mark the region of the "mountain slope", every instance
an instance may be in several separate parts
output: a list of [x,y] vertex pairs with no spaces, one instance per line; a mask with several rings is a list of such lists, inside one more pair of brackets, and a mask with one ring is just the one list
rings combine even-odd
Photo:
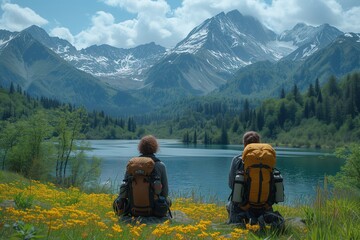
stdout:
[[313,83],[315,78],[319,78],[320,83],[323,83],[332,75],[339,78],[351,72],[360,70],[360,34],[350,33],[345,33],[337,38],[337,39],[326,47],[320,50],[308,58],[294,74],[293,77],[294,81],[299,83],[299,87],[303,89],[307,87],[310,82]]
[[303,91],[307,89],[310,83],[314,84],[315,80],[318,78],[321,85],[333,75],[339,79],[348,73],[355,71],[360,71],[360,34],[351,33],[347,33],[340,36],[333,42],[326,47],[314,53],[304,61],[292,61],[285,59],[275,63],[269,62],[259,62],[243,68],[238,71],[233,79],[219,89],[217,94],[221,94],[225,96],[236,95],[241,97],[262,99],[270,97],[279,96],[281,88],[289,91],[296,83],[299,89]]
[[274,63],[269,61],[261,61],[245,67],[240,70],[235,74],[233,79],[229,80],[228,83],[221,87],[216,94],[226,96],[234,96],[242,98],[264,99],[270,97],[275,97],[279,96],[281,88],[287,86],[289,81],[289,77],[293,72],[299,65],[299,63],[291,61],[285,60]]
[[295,61],[298,60],[304,60],[311,55],[317,51],[325,47],[333,41],[339,36],[343,34],[342,32],[335,28],[327,24],[322,25],[317,27],[310,26],[303,24],[297,24],[292,30],[288,30],[283,32],[278,38],[281,41],[290,42],[294,45],[298,47],[297,49],[285,57],[284,59]]
[[65,53],[74,53],[77,51],[75,47],[66,40],[56,37],[50,37],[47,32],[43,29],[35,25],[33,25],[23,30],[22,32],[26,32],[30,34],[35,39],[45,46],[52,50],[58,54]]
[[99,46],[94,45],[79,51],[67,41],[56,37],[51,37],[42,29],[36,26],[32,26],[24,30],[32,35],[33,37],[44,45],[52,50],[65,60],[80,70],[88,73],[98,78],[103,82],[108,84],[117,89],[121,89],[125,90],[132,89],[136,89],[142,87],[144,83],[143,81],[145,72],[157,61],[165,54],[165,48],[154,43],[147,44],[128,49],[117,48],[104,44]]
[[63,102],[67,102],[78,105],[83,105],[90,109],[98,109],[109,108],[109,101],[111,97],[109,93],[110,89],[106,87],[91,75],[80,71],[69,64],[39,42],[30,34],[26,31],[19,33],[4,46],[0,54],[0,81],[3,86],[9,86],[11,82],[18,85],[30,94],[34,96],[43,96],[57,99]]
[[278,57],[273,50],[267,47],[265,44],[276,39],[276,34],[264,26],[252,17],[242,15],[236,10],[226,13],[221,13],[212,18],[206,20],[200,25],[192,30],[185,39],[178,43],[163,59],[150,69],[146,82],[148,87],[168,88],[169,86],[178,87],[183,91],[191,94],[204,95],[218,88],[238,69],[258,61],[265,60],[275,61]]
[[118,89],[122,89],[126,90],[137,89],[143,86],[146,72],[152,66],[165,54],[165,48],[152,42],[148,44],[138,46],[134,48],[126,49],[117,48],[107,45],[91,46],[74,54],[63,55],[64,59],[68,61],[78,68],[95,76],[104,82]]

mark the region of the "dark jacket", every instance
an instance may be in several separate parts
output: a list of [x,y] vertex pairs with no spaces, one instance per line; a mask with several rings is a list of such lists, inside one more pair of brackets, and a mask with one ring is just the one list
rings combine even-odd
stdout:
[[234,181],[235,181],[236,171],[241,168],[242,164],[243,164],[242,159],[242,155],[237,155],[239,156],[235,156],[232,160],[229,173],[228,185],[230,189],[233,189]]

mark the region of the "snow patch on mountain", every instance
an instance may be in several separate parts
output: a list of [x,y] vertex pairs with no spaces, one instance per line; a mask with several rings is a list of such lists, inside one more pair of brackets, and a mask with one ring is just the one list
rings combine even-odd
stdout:
[[276,41],[271,41],[267,43],[267,47],[274,56],[275,56],[276,60],[279,60],[290,53],[297,49],[297,46],[291,41],[284,41],[274,40]]
[[7,43],[13,39],[15,37],[11,36],[10,38],[6,40],[2,39],[0,39],[0,46],[1,46]]
[[66,45],[67,46],[58,45],[56,49],[52,49],[53,51],[59,55],[60,55],[70,52],[70,46]]
[[306,43],[308,43],[318,30],[316,27],[310,26],[303,23],[299,23],[291,30],[287,30],[280,34],[278,38],[278,40],[287,42],[291,41],[294,45],[299,47],[300,46]]
[[[215,69],[219,71],[225,71],[229,73],[233,73],[234,69],[238,69],[248,65],[252,63],[244,61],[238,57],[232,55],[227,53],[222,53],[217,51],[209,50],[210,55],[214,57],[217,61],[211,61],[207,59],[208,64],[209,64]],[[223,64],[220,64],[214,62],[219,62]]]
[[305,58],[312,55],[314,53],[320,48],[317,47],[319,46],[315,44],[311,44],[310,47],[311,48],[305,48],[303,51],[303,58]]
[[206,42],[209,31],[207,28],[205,28],[201,30],[192,35],[184,42],[173,50],[172,52],[179,54],[184,53],[188,53],[195,54],[205,43]]
[[344,34],[344,37],[353,38],[357,39],[356,42],[360,42],[360,34],[358,33],[352,33],[348,32]]

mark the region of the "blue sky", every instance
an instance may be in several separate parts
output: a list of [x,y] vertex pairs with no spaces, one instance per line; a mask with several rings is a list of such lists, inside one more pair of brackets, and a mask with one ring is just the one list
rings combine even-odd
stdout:
[[0,28],[12,31],[19,31],[33,24],[43,27],[50,35],[66,39],[79,49],[96,44],[109,44],[117,47],[128,48],[147,43],[154,42],[166,47],[173,47],[180,41],[196,26],[200,24],[205,20],[221,12],[227,12],[237,8],[244,15],[251,15],[257,18],[268,27],[278,33],[291,28],[297,23],[301,22],[315,26],[328,23],[345,32],[360,32],[360,0],[224,0],[108,0],[61,0],[57,1],[37,0],[0,0],[1,5],[0,12]]

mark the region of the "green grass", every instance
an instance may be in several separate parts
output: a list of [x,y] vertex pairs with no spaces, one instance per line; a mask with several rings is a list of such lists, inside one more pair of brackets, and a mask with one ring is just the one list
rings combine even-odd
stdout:
[[[294,206],[274,205],[274,209],[280,212],[287,220],[284,232],[279,233],[270,229],[260,232],[256,227],[248,226],[246,230],[226,224],[227,214],[223,203],[214,197],[204,199],[204,196],[196,196],[195,191],[183,197],[177,195],[173,200],[172,211],[178,215],[183,212],[186,216],[186,220],[175,217],[171,223],[146,225],[140,224],[127,224],[119,221],[112,212],[111,204],[116,195],[103,193],[95,194],[85,193],[73,188],[65,189],[56,187],[52,184],[36,182],[24,178],[16,174],[0,171],[0,225],[0,239],[138,239],[289,239],[360,239],[360,204],[359,197],[346,192],[332,192],[322,189],[318,189],[315,199],[311,204],[305,205],[298,204]],[[8,203],[14,202],[21,195],[23,206]],[[305,224],[297,222],[296,224],[290,223],[293,218],[305,220]]]

